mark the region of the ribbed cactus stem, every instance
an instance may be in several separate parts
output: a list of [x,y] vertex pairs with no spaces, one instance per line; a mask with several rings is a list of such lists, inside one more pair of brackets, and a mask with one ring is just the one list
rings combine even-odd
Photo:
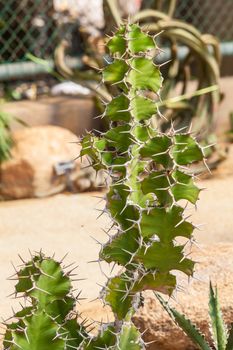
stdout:
[[14,321],[10,324],[6,323],[7,329],[4,340],[4,350],[52,350],[81,349],[87,337],[87,334],[83,325],[78,323],[77,319],[78,315],[74,309],[77,299],[73,296],[71,288],[71,281],[69,275],[69,271],[65,272],[61,267],[61,263],[51,258],[45,256],[41,252],[31,257],[30,261],[24,264],[16,274],[17,283],[15,287],[15,296],[23,298],[27,301],[26,305],[20,311],[15,313],[12,317]]
[[138,25],[132,24],[125,24],[120,27],[109,41],[107,45],[113,60],[103,70],[103,81],[108,84],[116,85],[120,94],[116,96],[107,104],[103,115],[109,122],[109,129],[99,137],[89,134],[83,138],[82,143],[83,149],[81,155],[87,154],[96,170],[105,169],[108,173],[111,179],[105,211],[109,213],[113,220],[113,234],[100,252],[100,258],[110,263],[116,263],[124,267],[123,272],[115,277],[109,279],[103,293],[105,302],[111,306],[117,321],[125,322],[125,318],[129,311],[138,308],[139,292],[150,289],[171,295],[177,285],[174,269],[180,271],[191,277],[194,270],[194,262],[185,256],[185,245],[178,244],[177,237],[183,237],[190,241],[195,226],[185,218],[184,207],[179,200],[187,200],[195,205],[200,191],[194,183],[194,177],[190,174],[189,165],[205,158],[202,149],[190,132],[177,133],[172,125],[169,134],[162,133],[152,127],[152,119],[161,118],[158,107],[162,78],[159,67],[153,62],[157,47],[153,37],[142,31]]

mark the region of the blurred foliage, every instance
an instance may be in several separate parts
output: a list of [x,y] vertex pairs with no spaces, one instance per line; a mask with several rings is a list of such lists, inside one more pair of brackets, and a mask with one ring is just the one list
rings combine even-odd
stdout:
[[230,141],[233,142],[233,112],[231,112],[229,116],[229,123],[230,125],[228,133],[227,131],[227,136]]
[[[191,25],[172,18],[176,4],[176,0],[164,1],[156,1],[148,0],[142,2],[142,10],[131,18],[131,22],[140,24],[153,35],[159,35],[157,39],[158,44],[161,49],[156,59],[156,63],[160,64],[165,80],[164,86],[160,96],[165,102],[160,111],[166,117],[154,123],[164,132],[170,127],[171,119],[178,129],[192,124],[192,130],[199,135],[199,139],[206,139],[214,131],[216,112],[220,99],[220,93],[217,88],[207,94],[195,95],[195,91],[218,84],[219,74],[220,53],[217,39],[211,35],[202,34]],[[72,70],[66,65],[65,60],[66,51],[69,46],[67,42],[63,40],[58,47],[55,53],[56,68],[63,76],[90,88],[95,93],[97,97],[107,102],[111,100],[111,95],[115,96],[118,92],[117,87],[108,83],[102,83],[96,71],[109,63],[109,59],[104,50],[105,36],[111,34],[111,30],[123,21],[116,0],[104,0],[104,13],[106,26],[104,30],[103,37],[93,38],[81,27],[81,32],[83,39],[85,53],[82,58],[84,70]],[[170,102],[171,97],[188,94],[182,101]],[[158,95],[153,97],[158,100]],[[162,64],[167,60],[167,64]]]
[[10,130],[10,125],[12,120],[12,116],[9,114],[2,111],[0,111],[0,163],[10,158],[10,152],[13,142]]
[[7,113],[2,110],[0,110],[0,164],[4,161],[8,160],[11,156],[11,149],[13,145],[13,140],[11,130],[11,125],[13,121],[15,121],[23,126],[27,126],[27,124],[20,119],[14,116],[9,113]]

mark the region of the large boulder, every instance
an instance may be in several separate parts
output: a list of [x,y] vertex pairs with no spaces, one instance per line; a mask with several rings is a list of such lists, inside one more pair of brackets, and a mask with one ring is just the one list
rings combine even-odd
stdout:
[[96,182],[95,172],[85,167],[88,164],[86,158],[81,166],[80,160],[73,160],[79,155],[80,147],[77,143],[77,136],[68,130],[57,126],[41,126],[18,130],[13,133],[14,145],[11,152],[11,159],[1,164],[0,169],[0,196],[5,199],[14,199],[38,197],[44,197],[58,193],[68,188],[80,192],[95,187],[95,180]]

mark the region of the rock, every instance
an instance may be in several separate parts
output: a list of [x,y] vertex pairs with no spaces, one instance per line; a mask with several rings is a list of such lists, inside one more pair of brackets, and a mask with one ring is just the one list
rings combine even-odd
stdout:
[[[84,170],[88,160],[84,159],[83,165],[80,164],[80,160],[72,161],[79,155],[80,147],[76,142],[78,141],[77,137],[69,131],[60,127],[52,126],[42,126],[40,127],[24,128],[13,133],[14,145],[12,149],[12,158],[1,165],[0,196],[5,199],[14,199],[38,197],[43,197],[59,193],[67,188],[81,191],[96,187],[93,178],[95,171],[90,169]],[[71,165],[72,169],[67,173],[60,174],[61,166],[57,167],[62,161],[65,166]],[[83,183],[85,178],[85,185]]]

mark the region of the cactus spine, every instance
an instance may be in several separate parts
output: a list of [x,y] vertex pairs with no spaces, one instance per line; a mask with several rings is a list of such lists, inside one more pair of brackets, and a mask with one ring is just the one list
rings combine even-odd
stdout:
[[177,285],[176,278],[172,271],[176,270],[181,271],[188,276],[192,276],[194,269],[194,262],[185,256],[184,246],[177,243],[176,237],[183,237],[190,241],[195,226],[185,218],[185,208],[181,204],[180,200],[186,200],[194,204],[198,199],[200,189],[194,184],[194,176],[190,174],[189,167],[193,162],[204,160],[204,152],[190,132],[178,133],[172,125],[169,133],[164,134],[152,127],[152,118],[156,115],[161,119],[155,96],[159,97],[162,82],[162,78],[159,67],[154,63],[154,58],[157,48],[154,38],[142,31],[138,25],[132,24],[127,24],[121,26],[109,40],[107,44],[112,58],[110,63],[103,70],[103,81],[119,88],[121,93],[112,99],[105,107],[104,116],[109,120],[109,130],[98,137],[89,134],[83,138],[81,155],[88,155],[91,160],[92,165],[96,170],[105,169],[112,179],[107,196],[105,212],[109,213],[113,220],[112,233],[109,240],[102,248],[100,254],[100,259],[123,266],[123,272],[115,277],[109,279],[103,293],[105,302],[111,306],[117,321],[123,323],[130,309],[136,310],[139,304],[139,293],[145,290],[159,291],[171,295]]

